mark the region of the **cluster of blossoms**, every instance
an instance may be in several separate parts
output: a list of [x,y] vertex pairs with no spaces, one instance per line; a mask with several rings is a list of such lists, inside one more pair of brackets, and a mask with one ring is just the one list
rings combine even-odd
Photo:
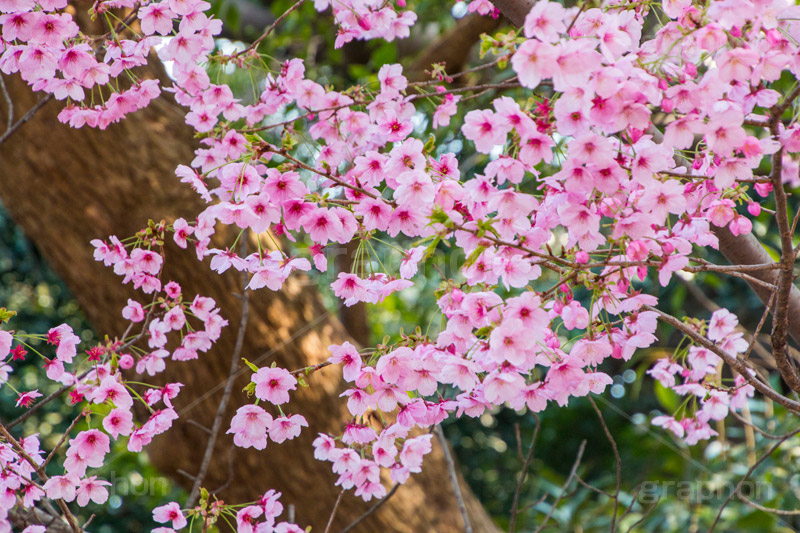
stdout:
[[[227,323],[211,298],[199,296],[190,301],[184,300],[180,285],[173,281],[161,283],[163,256],[158,245],[164,238],[166,224],[151,224],[125,244],[114,236],[106,241],[94,240],[96,258],[152,298],[148,305],[129,299],[121,314],[132,326],[141,328],[140,334],[89,348],[83,358],[77,354],[81,340],[67,323],[54,327],[46,335],[0,330],[0,377],[7,387],[14,360],[24,360],[31,350],[38,356],[48,378],[69,388],[70,403],[84,405],[81,415],[91,429],[81,431],[67,441],[63,461],[64,474],[47,476],[41,468],[46,460],[37,434],[16,440],[9,435],[0,440],[0,466],[3,471],[0,487],[4,495],[0,509],[0,531],[10,532],[9,511],[20,502],[29,508],[45,497],[83,507],[90,503],[103,504],[108,500],[108,482],[90,472],[102,467],[113,442],[123,438],[129,451],[140,452],[158,435],[168,431],[179,416],[172,403],[181,391],[182,383],[168,383],[159,386],[142,384],[143,375],[153,376],[165,370],[167,360],[184,361],[196,359],[216,342]],[[281,513],[280,494],[269,490],[258,503],[236,512],[217,503],[199,513],[197,509],[187,510],[193,516],[213,517],[231,512],[239,524],[239,531],[297,533],[303,530],[288,522],[275,523]],[[188,522],[176,502],[154,509],[154,519],[158,522],[171,522],[172,527],[156,528],[156,533],[167,533],[183,528]],[[42,394],[35,390],[18,392],[17,406],[31,407]],[[55,356],[49,358],[29,344],[36,339],[54,346]],[[134,420],[134,405],[138,400],[149,415],[141,424]],[[170,351],[167,346],[177,336],[180,342]],[[178,236],[182,228],[177,221],[171,229]],[[3,321],[10,320],[13,314],[3,310]],[[26,533],[42,533],[36,527],[26,529]],[[272,438],[279,440],[277,425]]]
[[[274,442],[279,443],[295,438],[301,433],[301,427],[309,427],[306,419],[301,415],[285,415],[281,409],[281,417],[274,418],[262,408],[256,405],[245,405],[238,409],[237,413],[233,418],[228,433],[234,434],[234,444],[246,448],[251,446],[262,451],[267,445],[267,436]],[[253,392],[258,399],[279,406],[289,401],[289,391],[296,390],[297,379],[285,369],[272,367],[259,369],[252,377],[249,390]]]
[[[60,114],[60,119],[77,127],[84,125],[103,128],[113,122],[117,122],[127,114],[147,106],[160,92],[158,81],[152,79],[138,80],[125,90],[108,90],[120,77],[124,78],[132,68],[146,64],[149,51],[156,41],[149,39],[123,40],[112,30],[113,38],[100,40],[100,48],[96,48],[92,38],[81,33],[78,26],[66,10],[68,0],[11,0],[3,3],[0,13],[0,24],[2,31],[0,69],[5,75],[17,72],[34,90],[49,93],[59,100],[66,100],[70,103]],[[103,12],[112,7],[132,7],[134,2],[112,1],[97,4],[97,12]]]
[[[183,360],[195,359],[216,341],[226,323],[212,299],[198,296],[192,301],[183,300],[181,287],[175,282],[161,283],[163,256],[149,245],[158,241],[152,230],[164,229],[153,224],[148,230],[143,230],[127,247],[114,236],[109,242],[95,241],[95,257],[147,294],[153,294],[151,303],[144,305],[131,299],[121,313],[132,328],[140,323],[140,334],[92,346],[80,357],[77,350],[81,340],[67,323],[54,327],[45,335],[0,330],[0,370],[3,383],[8,381],[14,360],[24,360],[31,351],[39,358],[47,378],[69,388],[70,403],[83,405],[83,416],[89,428],[68,440],[63,462],[64,474],[46,477],[39,467],[45,462],[37,435],[30,435],[17,441],[8,440],[0,443],[0,460],[3,470],[3,518],[0,522],[0,530],[11,531],[6,516],[19,497],[28,508],[44,497],[85,506],[91,501],[100,505],[108,499],[107,481],[100,479],[89,470],[102,467],[113,439],[125,438],[128,450],[139,453],[155,436],[168,431],[178,416],[172,402],[181,391],[181,383],[169,383],[159,386],[142,384],[138,376],[123,376],[124,370],[153,376],[165,369],[166,359]],[[31,407],[42,394],[37,390],[18,391],[17,406]],[[135,401],[140,401],[149,414],[144,422],[135,423],[133,410]],[[35,348],[31,341],[43,341],[54,346],[55,355],[51,358]],[[179,346],[170,353],[165,346],[173,337],[180,337]],[[14,316],[4,311],[4,321]],[[38,483],[31,477],[35,473],[39,478]]]
[[[417,15],[412,11],[399,12],[389,3],[383,0],[314,0],[314,7],[320,12],[332,7],[334,21],[338,28],[337,36],[334,47],[339,48],[345,44],[354,40],[369,40],[379,38],[390,42],[394,40],[409,37],[410,29],[417,20]],[[405,0],[396,0],[396,6],[405,7]]]
[[[403,481],[425,448],[408,436],[413,428],[434,426],[451,412],[475,416],[502,404],[539,411],[552,401],[565,406],[571,397],[602,392],[612,379],[597,369],[607,357],[629,360],[635,351],[655,343],[657,298],[639,293],[635,285],[654,271],[661,286],[667,286],[674,272],[715,268],[692,255],[696,247],[718,246],[713,227],[725,227],[735,235],[751,232],[752,222],[735,208],[742,203],[753,217],[761,212],[749,186],[762,198],[771,192],[773,184],[752,174],[764,159],[783,148],[783,181],[794,179],[791,134],[770,135],[767,121],[780,95],[765,86],[793,67],[797,48],[783,33],[794,36],[800,31],[788,6],[776,20],[774,5],[722,17],[725,2],[716,2],[703,12],[691,5],[663,7],[671,19],[652,40],[641,43],[643,11],[621,5],[582,11],[539,1],[526,19],[523,38],[500,44],[522,87],[550,91],[524,107],[511,97],[496,98],[491,108],[468,111],[461,131],[479,152],[492,156],[481,174],[461,177],[455,154],[434,150],[413,137],[418,93],[413,93],[399,65],[385,65],[378,74],[379,93],[328,91],[305,76],[300,60],[288,61],[266,85],[258,103],[246,107],[243,115],[251,133],[274,127],[259,115],[266,103],[273,114],[294,104],[309,122],[308,131],[319,146],[312,161],[293,156],[292,150],[234,130],[229,122],[216,123],[194,163],[196,175],[185,169],[179,174],[214,203],[198,217],[197,227],[209,228],[219,221],[260,232],[267,228],[294,241],[306,234],[312,242],[309,264],[279,252],[241,259],[229,250],[209,250],[217,262],[250,272],[257,285],[277,289],[293,265],[327,269],[321,250],[328,244],[356,239],[381,243],[381,234],[417,238],[418,245],[404,254],[399,277],[388,272],[341,272],[331,287],[346,305],[375,302],[410,285],[418,263],[443,240],[464,251],[463,282],[447,282],[438,301],[447,324],[436,337],[412,338],[363,356],[348,346],[332,347],[331,363],[345,363],[345,378],[356,385],[345,393],[354,419],[340,438],[347,448],[334,448],[331,435],[317,439],[317,457],[332,461],[341,485],[354,488],[366,499],[384,493],[377,487],[380,467],[389,469],[394,480]],[[688,443],[713,436],[707,420],[724,417],[730,396],[734,408],[754,391],[740,375],[732,387],[702,383],[691,371],[680,393],[701,396],[699,414],[682,421]],[[437,122],[446,124],[459,106],[444,84],[424,96],[441,98]],[[264,446],[270,426],[269,414],[251,412],[254,440]],[[539,194],[523,193],[519,186],[556,161],[560,170],[540,180]],[[567,281],[548,291],[529,290],[547,269]],[[588,283],[594,288],[593,302],[588,308],[573,297],[573,287]],[[366,415],[373,410],[396,414],[396,422],[373,428]],[[744,350],[734,336],[713,337],[732,357]],[[670,115],[663,136],[650,121],[656,108]],[[742,37],[743,27],[751,33],[745,45],[771,52],[759,55],[726,36]],[[696,362],[711,353],[694,347],[689,360]],[[411,462],[397,453],[410,442]],[[243,417],[231,431],[244,436]],[[209,191],[208,178],[219,180],[220,187]],[[584,333],[569,341],[560,332]],[[501,287],[513,294],[503,298]]]
[[[421,105],[434,100],[433,127],[445,127],[464,105],[443,78],[424,84],[409,84],[400,65],[382,66],[373,91],[360,87],[338,92],[307,78],[302,59],[287,60],[267,75],[259,98],[245,106],[226,85],[212,84],[203,66],[209,60],[255,69],[263,62],[254,47],[231,55],[209,56],[221,24],[203,13],[210,5],[200,0],[173,0],[141,4],[137,13],[143,35],[129,41],[112,32],[103,62],[97,62],[61,5],[1,0],[4,53],[0,65],[5,73],[18,69],[36,88],[71,96],[61,120],[103,127],[157,94],[154,82],[139,81],[101,106],[80,106],[77,88],[100,83],[89,71],[114,76],[142,63],[157,34],[171,36],[158,55],[173,65],[175,99],[189,110],[185,121],[204,137],[193,161],[175,172],[209,204],[193,222],[178,218],[170,228],[179,247],[189,246],[218,273],[231,268],[249,274],[249,288],[279,290],[294,271],[327,270],[325,247],[360,239],[362,252],[353,272],[341,272],[331,287],[344,304],[373,303],[414,285],[418,267],[442,243],[465,253],[457,280],[444,280],[436,299],[445,324],[437,334],[415,334],[361,353],[349,343],[329,347],[350,388],[344,393],[352,419],[340,436],[320,434],[314,444],[316,458],[331,462],[339,484],[367,500],[385,496],[381,468],[398,484],[420,469],[432,435],[421,433],[452,414],[476,417],[500,405],[536,411],[591,393],[600,394],[613,380],[599,368],[609,358],[627,360],[656,341],[657,297],[641,293],[641,282],[652,275],[665,287],[675,272],[715,271],[715,266],[693,252],[718,245],[717,227],[739,236],[752,231],[751,217],[761,213],[758,197],[767,197],[784,183],[799,183],[800,124],[782,124],[782,96],[768,86],[786,71],[799,75],[800,9],[783,1],[715,0],[703,5],[666,0],[660,8],[668,19],[649,40],[641,38],[648,4],[611,2],[585,10],[542,0],[527,15],[522,34],[493,42],[498,72],[523,98],[497,97],[488,108],[467,111],[460,132],[489,163],[462,176],[457,154],[415,138]],[[172,384],[142,394],[152,416],[137,428],[129,411],[133,402],[119,368],[155,375],[168,359],[192,360],[211,346],[224,322],[210,299],[183,302],[178,284],[160,282],[162,256],[139,240],[130,252],[114,238],[96,244],[96,257],[147,294],[166,293],[147,307],[131,300],[123,315],[133,322],[143,322],[149,350],[132,356],[111,345],[88,354],[98,361],[84,376],[64,371],[74,356],[77,338],[67,329],[55,330],[56,363],[48,362],[48,376],[74,387],[73,396],[111,407],[100,429],[87,430],[70,440],[64,475],[53,477],[39,491],[30,489],[31,462],[9,485],[31,504],[42,495],[81,502],[104,499],[103,482],[85,474],[101,464],[111,439],[129,435],[128,448],[138,451],[177,417],[171,403],[181,386]],[[649,373],[688,400],[682,414],[653,420],[692,444],[715,435],[708,421],[719,421],[753,395],[756,374],[739,374],[726,385],[720,375],[718,354],[695,344],[674,358],[659,361]],[[278,417],[257,404],[240,407],[228,429],[237,445],[259,449],[295,438],[307,424],[303,415],[282,412],[298,380],[285,368],[255,368],[250,388],[257,398],[275,406]],[[350,0],[333,4],[338,46],[352,39],[405,37],[415,19],[414,12],[397,13],[386,1]],[[210,244],[218,225],[233,225],[258,236],[311,241],[304,258],[263,246],[246,257]],[[734,315],[722,310],[695,331],[732,358],[747,350]],[[280,506],[271,492],[257,505],[244,508],[236,516],[241,531],[292,531],[295,525],[274,525]],[[415,242],[403,255],[397,273],[373,268],[373,249],[400,235]],[[302,119],[315,145],[311,158],[294,149],[291,128]],[[187,522],[176,502],[156,510],[156,519],[180,530]],[[782,171],[774,180],[753,173],[770,155]],[[179,347],[169,354],[166,335],[186,329]],[[590,286],[592,301],[582,304],[573,291]],[[7,444],[9,464],[22,464],[19,450]],[[269,143],[269,132],[285,128],[282,144]],[[493,15],[487,2],[475,1],[470,10]],[[135,7],[124,0],[108,0],[98,7]],[[187,313],[204,323],[202,331],[187,327]],[[6,358],[12,345],[7,332],[0,339]],[[24,440],[36,462],[38,442]]]
[[[219,515],[225,513],[231,514],[236,521],[238,533],[303,533],[304,530],[295,524],[285,521],[277,523],[277,517],[283,513],[283,506],[279,501],[281,493],[269,489],[256,504],[246,506],[235,512],[220,505],[212,504],[211,515]],[[174,533],[185,528],[188,523],[186,515],[178,503],[173,501],[153,509],[153,517],[156,522],[171,525],[154,529],[152,533]]]
[[[705,347],[691,345],[677,358],[660,358],[648,372],[664,386],[673,390],[681,396],[687,396],[688,407],[679,421],[673,416],[660,416],[653,419],[653,424],[668,429],[691,445],[718,434],[708,423],[723,420],[731,410],[743,408],[748,398],[754,396],[754,388],[740,375],[736,375],[730,384],[723,384],[719,370],[723,361],[716,355]],[[736,331],[739,319],[728,311],[723,309],[714,312],[708,325],[707,337],[728,354],[736,355],[747,351],[748,343],[743,337],[743,332]],[[683,383],[676,380],[677,376],[683,378]],[[688,416],[690,411],[694,411],[694,416]]]

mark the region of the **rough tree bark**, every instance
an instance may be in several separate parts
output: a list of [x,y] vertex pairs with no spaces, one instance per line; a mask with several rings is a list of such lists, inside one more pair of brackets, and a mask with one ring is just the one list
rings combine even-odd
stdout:
[[[92,260],[90,239],[112,235],[127,236],[144,226],[149,218],[172,220],[180,215],[191,219],[204,207],[198,197],[174,176],[175,165],[191,161],[196,143],[178,105],[162,96],[148,108],[103,131],[69,129],[56,121],[59,103],[51,102],[0,147],[0,197],[14,220],[36,244],[75,295],[98,333],[119,334],[125,327],[119,312],[133,292],[111,270]],[[323,530],[339,492],[329,465],[312,459],[310,443],[319,431],[337,431],[349,417],[339,396],[343,386],[339,369],[330,366],[309,377],[312,387],[300,391],[289,405],[289,411],[302,413],[311,424],[298,441],[287,445],[270,444],[264,452],[233,448],[230,436],[220,435],[205,486],[211,489],[227,486],[218,496],[233,503],[257,498],[259,489],[274,488],[283,492],[283,504],[295,506],[298,523]],[[187,295],[198,293],[215,298],[231,324],[213,350],[194,363],[171,363],[164,379],[186,383],[176,407],[182,418],[173,430],[155,439],[148,450],[154,465],[186,486],[192,483],[177,471],[197,472],[208,435],[188,419],[210,428],[226,377],[240,315],[239,278],[236,274],[219,276],[197,261],[193,252],[169,247],[165,279],[178,280]],[[321,362],[328,356],[327,345],[349,339],[333,312],[325,311],[310,280],[294,275],[282,292],[259,291],[251,295],[249,321],[242,355],[251,361],[297,368]],[[454,498],[441,448],[436,444],[424,469],[354,531],[462,531],[461,518]],[[332,531],[337,531],[371,506],[348,494],[342,499]],[[16,78],[6,80],[13,98],[17,118],[35,103],[35,96]],[[494,531],[493,523],[468,489],[465,496],[475,531]],[[244,371],[237,381],[227,418],[247,399],[240,392],[250,374]],[[0,123],[5,123],[7,110],[2,105]]]

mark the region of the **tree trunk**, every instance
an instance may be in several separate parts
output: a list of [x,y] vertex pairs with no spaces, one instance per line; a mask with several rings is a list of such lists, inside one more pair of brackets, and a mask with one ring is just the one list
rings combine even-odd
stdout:
[[[108,268],[93,260],[89,240],[110,235],[128,236],[146,225],[148,218],[172,220],[180,216],[192,219],[203,207],[202,201],[173,175],[176,165],[191,161],[196,143],[190,128],[183,123],[183,109],[164,97],[104,131],[71,129],[57,122],[56,115],[63,104],[50,102],[0,147],[0,197],[16,223],[22,227],[74,294],[99,334],[119,335],[125,327],[120,311],[134,291]],[[225,486],[217,496],[229,502],[251,501],[260,497],[259,491],[272,487],[283,492],[283,505],[295,505],[297,522],[322,532],[339,493],[328,463],[313,460],[311,442],[318,432],[338,432],[349,415],[339,394],[344,389],[339,369],[328,366],[308,378],[312,386],[297,392],[287,410],[305,415],[310,425],[296,442],[280,445],[271,443],[264,452],[234,448],[229,435],[220,435],[205,484],[210,490]],[[215,298],[230,323],[217,345],[197,362],[170,362],[163,379],[186,384],[175,406],[181,417],[174,429],[156,438],[147,450],[155,466],[187,487],[192,482],[177,471],[197,473],[208,435],[203,429],[186,421],[191,420],[210,428],[228,371],[241,311],[239,275],[217,275],[196,259],[192,250],[168,249],[165,276],[180,283],[187,295],[201,294]],[[328,345],[349,339],[333,311],[325,310],[310,279],[294,274],[280,293],[262,290],[250,294],[250,313],[242,356],[263,366],[274,361],[282,367],[299,368],[326,360]],[[416,475],[354,531],[440,532],[463,531],[462,520],[454,498],[441,448],[437,444],[425,463],[423,474]],[[337,531],[371,506],[347,493],[341,502],[332,531]],[[18,118],[35,103],[35,97],[17,77],[7,80]],[[495,529],[488,516],[468,489],[463,485],[474,531],[489,531]],[[225,429],[235,409],[248,401],[240,391],[249,380],[249,370],[238,378],[225,421]],[[1,107],[0,124],[5,124],[7,109]]]

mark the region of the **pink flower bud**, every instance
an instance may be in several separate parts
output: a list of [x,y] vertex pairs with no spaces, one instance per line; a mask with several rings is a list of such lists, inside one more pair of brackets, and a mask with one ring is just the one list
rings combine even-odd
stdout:
[[761,212],[761,208],[760,204],[754,202],[750,202],[747,207],[748,212],[753,216],[759,216]]
[[773,188],[771,183],[754,183],[754,188],[760,196],[765,197],[769,195]]

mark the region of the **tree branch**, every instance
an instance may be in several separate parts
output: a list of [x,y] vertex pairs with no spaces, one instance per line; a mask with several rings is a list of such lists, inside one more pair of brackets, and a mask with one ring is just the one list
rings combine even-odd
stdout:
[[757,390],[767,397],[794,412],[800,412],[800,403],[782,395],[755,377],[748,363],[731,355],[703,336],[683,322],[672,316],[652,306],[644,305],[643,309],[657,313],[662,321],[671,325],[691,338],[696,343],[722,358],[726,363],[739,373]]
[[[43,483],[49,479],[44,470],[24,449],[19,443],[8,431],[4,425],[0,424],[0,435],[14,448],[15,452],[23,458],[35,471]],[[73,533],[79,533],[83,529],[78,525],[76,517],[72,513],[63,498],[54,500],[61,510],[63,516]]]
[[619,505],[619,496],[621,488],[621,459],[618,447],[602,414],[591,395],[587,395],[588,398],[602,426],[606,437],[612,447],[615,459],[616,480],[615,491],[613,498],[614,502],[614,509],[611,524],[611,533],[616,531],[618,507]]
[[[242,308],[240,322],[234,350],[232,354],[229,374],[225,385],[223,394],[209,436],[200,469],[194,479],[192,488],[186,506],[190,508],[193,507],[199,495],[202,482],[207,474],[224,415],[230,398],[237,373],[239,360],[243,346],[249,312],[247,285],[248,281],[247,271],[242,270]],[[246,234],[241,238],[240,255],[244,258],[247,254],[247,241]]]
[[400,485],[399,483],[395,483],[395,484],[386,496],[374,504],[373,506],[342,530],[341,533],[346,533],[350,531],[357,525],[362,521],[373,513],[395,494]]
[[733,497],[741,493],[741,489],[743,485],[756,469],[761,464],[788,439],[797,434],[800,433],[800,429],[787,433],[783,438],[777,442],[755,463],[751,466],[722,505],[721,506],[714,521],[709,529],[709,533],[713,532],[716,526],[719,521],[724,510]]
[[440,424],[436,424],[435,431],[437,436],[442,446],[444,453],[455,496],[464,522],[464,529],[466,533],[472,533],[472,529],[460,487],[456,469],[446,438]]
[[[800,391],[800,378],[793,363],[789,358],[787,352],[787,337],[789,322],[790,295],[793,288],[793,268],[795,260],[787,208],[787,200],[782,181],[782,167],[783,147],[772,156],[772,166],[770,175],[776,204],[776,217],[781,239],[781,256],[780,261],[781,269],[778,274],[776,300],[773,316],[772,341],[773,354],[780,374],[793,391]],[[776,139],[779,134],[779,121],[782,107],[775,107],[772,111],[769,122],[771,135]]]
[[32,108],[16,122],[8,127],[6,131],[0,137],[0,144],[4,143],[11,136],[25,123],[29,121],[39,110],[53,98],[52,94],[48,94],[47,96],[40,98]]
[[577,469],[581,462],[587,440],[583,440],[580,446],[574,462],[569,475],[563,485],[559,495],[553,503],[543,521],[537,528],[534,533],[540,533],[546,525],[566,492],[566,490],[576,473]]
[[516,486],[510,514],[509,529],[509,533],[514,533],[515,529],[516,520],[518,513],[518,506],[521,489],[527,476],[528,469],[531,461],[532,460],[536,442],[540,428],[541,422],[538,416],[534,413],[532,413],[536,421],[536,424],[529,448],[522,465],[520,478]]

